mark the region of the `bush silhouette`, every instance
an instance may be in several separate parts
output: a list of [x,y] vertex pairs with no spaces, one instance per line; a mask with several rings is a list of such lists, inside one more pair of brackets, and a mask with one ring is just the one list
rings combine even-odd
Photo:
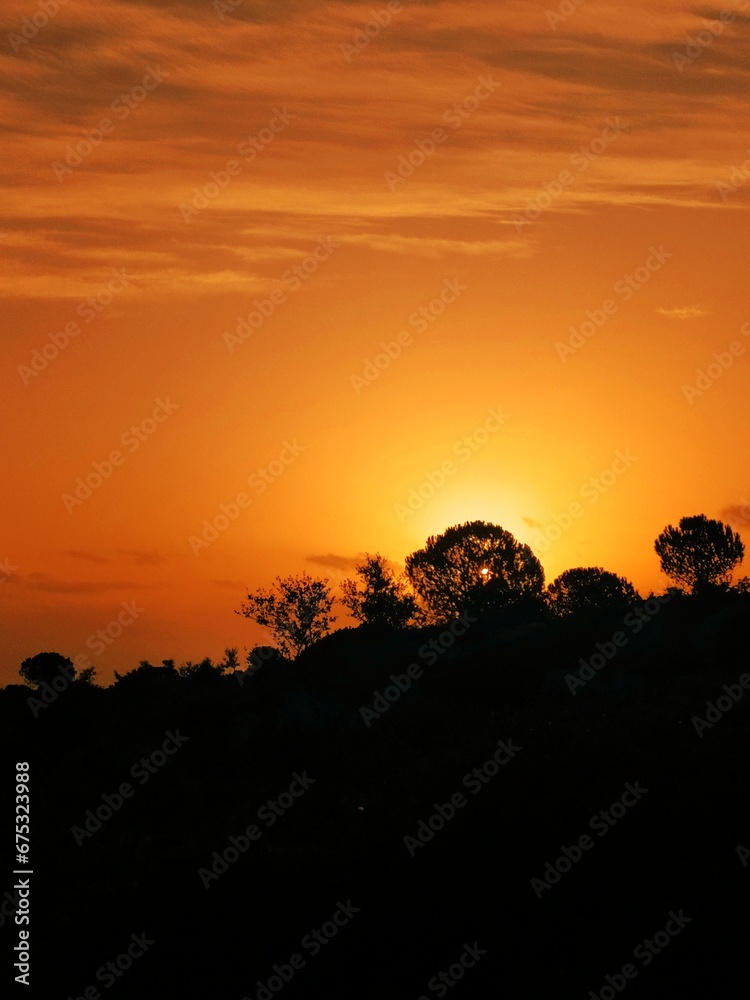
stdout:
[[636,603],[639,599],[639,595],[632,583],[622,577],[598,567],[568,569],[559,576],[549,585],[547,592],[548,604],[556,615],[563,616],[586,611],[597,611],[609,608]]
[[404,581],[400,579],[388,568],[385,558],[379,554],[373,556],[366,555],[365,561],[355,567],[363,585],[361,590],[355,580],[346,580],[342,582],[341,587],[343,594],[342,602],[352,616],[363,624],[396,628],[403,628],[415,617],[417,606],[415,599],[405,591]]

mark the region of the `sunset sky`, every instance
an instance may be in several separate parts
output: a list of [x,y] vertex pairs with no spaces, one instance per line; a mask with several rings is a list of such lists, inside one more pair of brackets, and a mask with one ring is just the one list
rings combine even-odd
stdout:
[[[102,684],[143,660],[219,658],[225,648],[269,641],[266,632],[233,613],[249,590],[302,570],[340,582],[361,553],[379,551],[396,563],[450,525],[478,518],[499,524],[536,549],[549,581],[568,567],[598,565],[629,577],[643,593],[665,586],[652,542],[665,525],[696,513],[731,519],[750,543],[750,472],[747,461],[750,366],[750,284],[747,280],[750,188],[750,2],[728,0],[725,9],[678,2],[493,3],[474,0],[386,3],[309,0],[145,2],[8,0],[3,7],[1,48],[4,194],[0,220],[4,506],[0,544],[0,682],[13,682],[22,659],[45,649],[90,656]],[[87,640],[123,612],[122,602],[139,609],[136,619],[99,655]]]

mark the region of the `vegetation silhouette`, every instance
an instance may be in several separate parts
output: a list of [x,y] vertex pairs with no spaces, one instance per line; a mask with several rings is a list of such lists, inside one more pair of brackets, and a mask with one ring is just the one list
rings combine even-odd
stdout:
[[51,685],[56,678],[61,674],[70,681],[77,679],[85,683],[93,680],[95,672],[93,667],[86,668],[82,671],[78,672],[70,659],[57,652],[43,652],[24,660],[19,669],[20,676],[29,684],[38,687],[44,684]]
[[377,553],[373,556],[366,555],[364,561],[355,567],[362,586],[353,580],[344,580],[341,585],[342,603],[350,615],[359,622],[376,627],[402,628],[417,621],[419,617],[419,609],[415,597],[407,592],[406,582],[389,568],[384,557]]
[[326,580],[314,578],[308,574],[297,576],[277,577],[272,590],[260,589],[248,595],[247,602],[236,612],[270,629],[283,656],[294,658],[314,643],[329,633],[336,616],[331,613],[335,599]]
[[543,597],[544,573],[541,564],[529,546],[518,542],[510,532],[498,526],[481,521],[472,521],[449,528],[440,535],[429,537],[424,548],[406,558],[406,573],[412,585],[436,621],[447,621],[465,612],[472,614],[484,614],[502,611],[526,599]]
[[[736,845],[750,847],[746,755],[750,685],[750,593],[727,577],[733,547],[717,562],[714,530],[693,565],[725,566],[722,574],[695,575],[692,588],[641,597],[627,581],[596,567],[572,568],[543,590],[543,572],[507,531],[471,521],[429,541],[414,576],[427,583],[414,596],[380,555],[367,556],[345,592],[358,625],[333,630],[331,583],[307,577],[277,581],[276,600],[251,604],[286,647],[255,646],[246,657],[229,647],[221,660],[142,662],[108,687],[74,682],[34,715],[27,703],[68,659],[49,652],[22,664],[23,684],[0,689],[0,741],[8,760],[32,762],[34,864],[44,875],[34,941],[39,995],[79,997],[135,930],[157,942],[122,978],[122,994],[146,1000],[168,996],[266,996],[261,987],[299,951],[303,936],[329,919],[341,899],[362,912],[294,976],[289,995],[405,999],[427,994],[425,984],[475,939],[488,953],[461,981],[462,996],[584,997],[619,971],[639,941],[662,928],[670,910],[682,906],[694,922],[630,984],[633,995],[732,998],[746,966],[746,931],[739,917],[748,875]],[[648,792],[614,829],[567,867],[581,833],[637,779]],[[521,748],[497,777],[484,770],[501,740]],[[241,839],[266,803],[281,804],[255,843]],[[316,780],[289,809],[282,797],[295,772]],[[187,737],[184,747],[163,762],[158,754],[168,732]],[[593,676],[574,694],[564,681],[584,660]],[[468,801],[448,821],[426,824],[438,806],[446,816],[459,789]],[[221,874],[208,891],[196,873],[209,867]],[[410,595],[429,615],[404,618]],[[463,781],[478,770],[484,777],[475,796]],[[143,760],[155,762],[142,786],[135,777]],[[88,822],[87,836],[78,844],[69,831]],[[441,585],[434,567],[443,559],[448,571]],[[403,846],[423,833],[414,857]],[[540,899],[530,880],[547,881]]]
[[709,587],[728,583],[731,573],[744,558],[744,546],[739,535],[729,525],[717,520],[708,519],[705,514],[681,518],[678,528],[668,525],[655,541],[655,550],[660,559],[663,572],[679,585],[688,587],[693,593],[699,593]]
[[547,591],[547,602],[554,613],[561,616],[585,612],[590,613],[613,607],[626,607],[639,601],[639,595],[632,583],[622,577],[598,567],[567,569],[549,585]]

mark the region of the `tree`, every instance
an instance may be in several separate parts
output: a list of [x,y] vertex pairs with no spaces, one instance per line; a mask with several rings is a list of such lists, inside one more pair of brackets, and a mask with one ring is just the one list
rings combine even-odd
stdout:
[[327,580],[313,577],[306,573],[299,576],[277,577],[274,583],[275,590],[260,590],[248,595],[247,603],[236,612],[270,629],[283,655],[289,658],[295,658],[312,644],[329,633],[336,616],[331,614],[335,599],[331,593]]
[[147,660],[140,660],[138,666],[124,674],[114,671],[115,685],[130,691],[135,690],[141,690],[148,691],[157,690],[159,685],[171,683],[180,676],[173,659],[164,659],[161,666],[155,666]]
[[[72,661],[58,652],[43,652],[24,660],[19,668],[19,672],[27,684],[38,688],[43,682],[51,685],[53,680],[60,674],[70,681],[75,680],[76,670]],[[93,674],[93,667],[86,671],[88,680]]]
[[540,597],[544,586],[544,570],[529,546],[518,542],[511,533],[496,525],[479,520],[448,528],[442,535],[429,537],[424,548],[408,556],[406,562],[407,575],[415,590],[438,620],[445,620],[459,615],[464,611],[482,614],[503,610],[527,597]]
[[744,546],[739,535],[727,524],[718,520],[708,519],[704,514],[681,518],[678,529],[669,524],[655,541],[654,548],[660,559],[662,571],[677,583],[688,587],[694,594],[702,592],[714,585],[728,583],[732,571],[744,558]]
[[226,648],[224,659],[219,665],[219,666],[222,671],[227,670],[235,671],[240,668],[239,654],[239,650],[236,646],[231,648]]
[[265,645],[255,645],[248,653],[246,659],[247,667],[247,671],[252,672],[256,672],[263,668],[272,664],[276,665],[280,665],[287,662],[280,652],[276,647]]
[[417,610],[416,600],[405,591],[404,581],[390,570],[383,556],[377,553],[372,557],[366,554],[364,562],[356,566],[356,571],[364,585],[360,590],[357,581],[348,579],[340,583],[343,594],[342,602],[352,616],[364,624],[397,628],[403,628],[415,617]]
[[548,603],[555,614],[562,616],[586,610],[597,610],[636,603],[640,598],[635,588],[627,579],[597,567],[567,569],[549,585],[547,592]]

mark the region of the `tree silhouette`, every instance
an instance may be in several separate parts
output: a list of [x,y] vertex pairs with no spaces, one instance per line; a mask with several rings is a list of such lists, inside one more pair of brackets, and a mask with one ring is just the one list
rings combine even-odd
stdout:
[[255,645],[248,653],[246,659],[247,670],[251,672],[256,672],[264,667],[273,664],[282,664],[287,662],[280,652],[276,647],[265,645]]
[[414,617],[417,611],[417,605],[415,599],[405,591],[404,581],[396,576],[388,567],[383,555],[376,553],[374,557],[366,554],[364,562],[356,566],[356,571],[364,585],[360,590],[357,581],[348,579],[340,583],[343,594],[342,602],[349,612],[356,620],[369,625],[401,628],[407,625]]
[[662,571],[677,583],[688,587],[694,594],[704,591],[713,585],[728,583],[732,571],[744,558],[744,546],[738,533],[723,521],[708,519],[704,514],[681,518],[678,529],[669,524],[655,541],[654,548],[660,559]]
[[406,557],[406,573],[415,590],[438,620],[444,620],[457,616],[464,610],[479,614],[501,611],[525,597],[541,595],[544,587],[544,570],[529,546],[518,542],[511,533],[499,526],[481,521],[473,521],[449,528],[440,535],[429,537],[424,548]]
[[277,577],[274,583],[275,590],[260,589],[248,595],[247,602],[236,613],[244,616],[271,630],[281,652],[285,657],[294,658],[315,642],[329,633],[336,616],[331,614],[335,599],[331,593],[327,580],[313,577],[305,573],[299,576]]
[[37,687],[44,683],[50,684],[60,673],[70,681],[74,679],[76,671],[72,661],[58,652],[43,652],[24,660],[19,668],[19,672],[28,685]]
[[639,599],[638,593],[633,585],[626,579],[598,567],[569,569],[563,572],[548,586],[547,593],[548,604],[555,614],[563,616],[587,610],[597,610],[636,603]]

